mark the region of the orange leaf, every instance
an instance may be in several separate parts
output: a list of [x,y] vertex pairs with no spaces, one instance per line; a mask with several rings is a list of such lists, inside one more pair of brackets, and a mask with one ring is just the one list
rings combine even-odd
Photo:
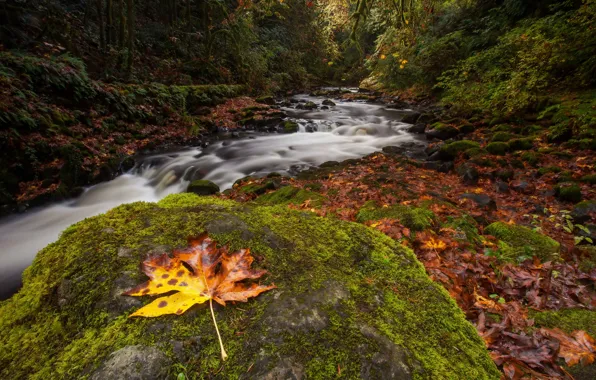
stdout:
[[446,249],[446,243],[439,239],[435,240],[432,236],[423,244],[422,248],[424,249],[442,251]]
[[568,366],[572,366],[580,363],[585,366],[594,362],[596,358],[596,345],[594,339],[588,335],[585,331],[575,331],[569,335],[559,329],[548,329],[544,328],[540,331],[545,335],[546,335],[559,341],[560,345],[559,356],[563,358]]

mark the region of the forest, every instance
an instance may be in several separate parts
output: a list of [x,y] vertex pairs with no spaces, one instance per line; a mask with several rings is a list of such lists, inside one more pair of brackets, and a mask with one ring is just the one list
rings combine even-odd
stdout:
[[0,377],[36,379],[438,379],[596,379],[596,0],[0,0],[0,365]]

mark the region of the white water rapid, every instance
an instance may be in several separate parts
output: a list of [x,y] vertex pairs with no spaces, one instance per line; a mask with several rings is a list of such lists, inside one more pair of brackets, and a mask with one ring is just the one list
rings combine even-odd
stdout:
[[[9,296],[19,287],[21,273],[32,261],[38,251],[51,242],[55,241],[66,227],[85,218],[99,214],[121,204],[138,201],[157,201],[169,194],[185,191],[190,180],[203,178],[217,183],[222,191],[231,187],[235,180],[248,175],[260,176],[272,172],[290,175],[301,169],[321,164],[326,161],[340,161],[351,158],[358,158],[379,150],[386,146],[406,145],[419,147],[424,144],[404,130],[410,125],[399,122],[404,111],[389,109],[381,105],[353,102],[340,102],[326,110],[309,111],[284,108],[290,119],[299,123],[300,129],[298,133],[288,134],[267,134],[247,133],[244,137],[216,142],[205,148],[189,148],[185,150],[150,156],[139,160],[135,169],[110,181],[90,187],[78,199],[58,204],[53,204],[0,220],[0,300]],[[323,99],[300,95],[296,100],[316,102],[319,107]]]

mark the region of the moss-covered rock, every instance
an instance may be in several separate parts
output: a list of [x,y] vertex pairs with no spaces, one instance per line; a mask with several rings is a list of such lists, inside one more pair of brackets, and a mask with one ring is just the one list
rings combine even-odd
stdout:
[[555,186],[555,196],[561,200],[570,202],[575,203],[582,201],[582,195],[581,188],[576,183],[568,182],[563,182],[565,183],[560,183]]
[[469,140],[460,140],[462,141],[457,141],[443,145],[440,147],[441,152],[450,157],[456,157],[460,152],[464,152],[476,148],[476,149],[480,148],[480,144],[477,142]]
[[507,143],[503,142],[491,142],[486,146],[486,150],[490,153],[494,155],[505,155],[509,150],[509,146]]
[[540,160],[540,155],[534,152],[525,152],[521,155],[521,159],[529,164],[533,166],[536,166]]
[[361,223],[372,220],[378,220],[386,218],[399,220],[403,225],[415,231],[421,231],[432,226],[435,216],[433,212],[425,208],[410,207],[403,205],[394,205],[386,207],[377,207],[374,201],[368,201],[359,211],[356,217],[357,221]]
[[502,132],[498,132],[493,135],[491,141],[494,142],[507,142],[516,136],[512,133],[500,131]]
[[596,174],[589,174],[582,177],[581,177],[580,181],[585,183],[594,184],[592,185],[596,184]]
[[596,311],[592,310],[578,309],[565,309],[556,311],[532,312],[529,317],[533,318],[537,327],[558,328],[568,333],[578,330],[586,331],[591,336],[596,336],[596,315]]
[[430,129],[425,132],[427,139],[433,139],[446,140],[452,138],[456,136],[460,133],[458,129],[450,125],[441,122],[437,122],[432,124]]
[[220,189],[218,185],[210,181],[206,180],[195,180],[188,185],[187,192],[193,193],[199,195],[210,195],[218,193]]
[[306,190],[290,186],[285,186],[278,190],[259,196],[256,200],[257,203],[272,204],[272,205],[281,204],[291,204],[300,205],[309,200],[309,207],[319,207],[325,199],[322,195]]
[[509,141],[509,145],[510,149],[514,151],[523,150],[529,150],[533,148],[533,139],[529,138],[521,138],[519,139],[513,139]]
[[294,133],[298,131],[299,130],[299,126],[296,122],[290,121],[284,121],[286,122],[282,123],[281,130],[283,133]]
[[542,261],[552,260],[556,258],[559,252],[560,244],[548,236],[544,235],[522,226],[500,222],[496,222],[491,224],[484,229],[484,233],[492,235],[506,243],[513,251],[506,256],[515,256],[516,258],[538,256]]
[[476,148],[472,148],[467,150],[466,149],[465,154],[466,158],[471,158],[481,156],[488,154],[488,151],[484,150],[486,149]]
[[545,175],[551,173],[557,173],[561,172],[562,169],[558,167],[554,166],[550,166],[546,167],[541,167],[538,171],[538,173],[540,176]]
[[[0,305],[0,374],[2,378],[65,379],[95,376],[108,366],[118,350],[128,346],[143,351],[143,347],[153,347],[167,356],[171,363],[167,373],[174,379],[182,367],[188,376],[206,378],[265,378],[284,368],[307,378],[331,378],[336,376],[338,364],[346,378],[378,378],[389,373],[401,378],[452,378],[499,379],[499,374],[477,332],[444,289],[430,280],[412,251],[380,233],[362,225],[324,218],[278,206],[272,207],[243,204],[190,194],[171,195],[157,204],[141,202],[120,206],[103,215],[87,219],[68,228],[58,241],[42,250],[24,274],[24,285],[20,292]],[[186,246],[186,239],[206,231],[221,244],[229,244],[231,249],[250,248],[256,259],[255,266],[269,270],[264,283],[275,283],[277,288],[243,304],[214,308],[229,358],[224,364],[219,360],[219,347],[207,304],[196,306],[183,315],[128,319],[128,315],[151,299],[121,296],[122,291],[146,280],[138,265],[150,253],[168,252],[173,248]]]

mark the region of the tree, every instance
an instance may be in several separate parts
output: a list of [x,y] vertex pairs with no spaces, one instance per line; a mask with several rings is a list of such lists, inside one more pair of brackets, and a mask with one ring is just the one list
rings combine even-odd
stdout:
[[134,56],[134,0],[127,0],[127,8],[128,40],[127,46],[128,50],[128,68],[127,68],[129,78],[132,74],[132,71]]

